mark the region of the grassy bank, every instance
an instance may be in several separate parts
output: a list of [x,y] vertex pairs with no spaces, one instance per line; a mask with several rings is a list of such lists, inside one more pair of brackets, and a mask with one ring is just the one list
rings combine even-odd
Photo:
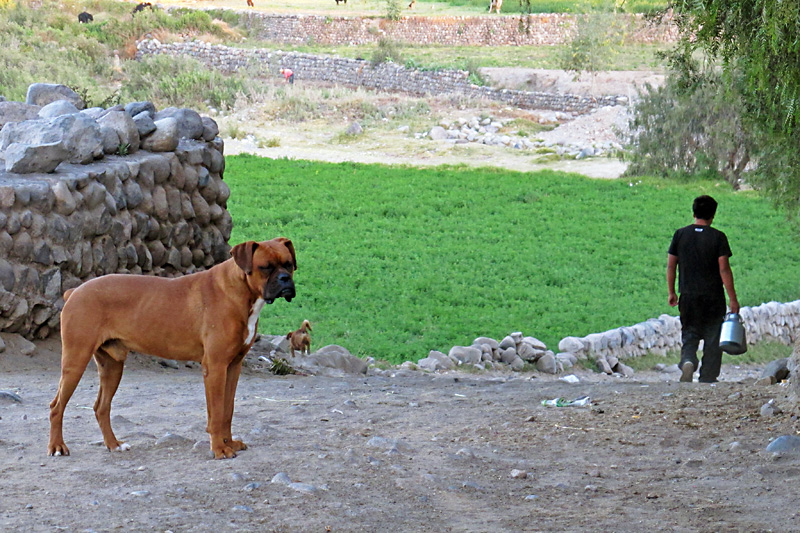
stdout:
[[[164,42],[181,41],[188,38],[229,45],[302,51],[308,53],[372,59],[379,46],[293,46],[248,39],[249,29],[232,10],[197,11],[188,9],[146,10],[134,16],[131,12],[131,3],[108,0],[90,0],[86,2],[44,0],[33,7],[26,1],[0,0],[0,94],[9,100],[24,101],[28,86],[34,82],[61,83],[73,87],[86,99],[89,106],[109,106],[123,101],[150,100],[160,107],[183,106],[199,109],[232,107],[237,99],[248,100],[258,99],[265,80],[257,80],[251,71],[224,76],[188,59],[157,58],[138,63],[133,60],[137,40],[152,36]],[[483,67],[559,68],[565,46],[494,47],[490,55],[481,47],[430,46],[426,47],[397,45],[400,61],[408,67],[428,70],[448,68],[472,70]],[[661,69],[662,62],[657,53],[664,45],[632,45],[622,47],[611,57],[610,70]],[[93,13],[94,21],[88,24],[78,24],[77,14],[84,10]],[[311,4],[308,13],[316,13]]]
[[728,233],[734,253],[732,260],[741,305],[756,305],[769,300],[787,301],[800,298],[800,265],[794,259],[800,251],[796,233],[757,193],[736,193],[714,182],[679,184],[653,180],[634,183],[622,180],[600,181],[553,172],[519,173],[490,169],[445,168],[425,169],[264,159],[238,155],[227,159],[226,180],[233,191],[228,206],[235,222],[231,243],[285,236],[294,240],[299,254],[298,298],[290,304],[278,303],[264,311],[261,327],[264,333],[283,333],[296,328],[305,317],[315,324],[314,346],[337,343],[360,355],[369,355],[395,362],[424,357],[432,349],[447,351],[453,345],[468,344],[480,334],[501,338],[514,330],[538,337],[554,349],[564,335],[582,336],[677,311],[666,305],[665,272],[666,249],[674,229],[691,221],[690,202],[697,194],[712,193],[722,204],[715,225]]

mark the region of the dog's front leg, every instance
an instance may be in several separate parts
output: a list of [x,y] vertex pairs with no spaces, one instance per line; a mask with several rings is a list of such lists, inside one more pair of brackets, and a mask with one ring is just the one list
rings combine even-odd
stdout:
[[207,431],[210,436],[210,447],[216,459],[232,458],[236,456],[235,450],[231,447],[230,424],[225,429],[226,407],[225,397],[227,380],[228,361],[220,363],[215,361],[203,361],[203,372],[208,416]]
[[224,415],[223,426],[228,445],[236,452],[247,449],[246,444],[241,441],[233,440],[231,427],[235,401],[235,395],[242,365],[244,354],[242,354],[230,364],[227,370],[227,377],[225,391],[225,411]]

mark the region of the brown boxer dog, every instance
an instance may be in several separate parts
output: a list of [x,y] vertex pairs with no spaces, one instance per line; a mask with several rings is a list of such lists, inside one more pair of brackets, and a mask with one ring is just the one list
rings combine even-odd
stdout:
[[304,320],[300,328],[287,334],[286,337],[290,342],[290,347],[293,356],[295,351],[300,351],[301,355],[306,354],[310,354],[310,346],[311,342],[309,333],[307,332],[312,331],[310,322],[308,320]]
[[62,352],[61,375],[57,394],[50,405],[50,435],[48,450],[50,456],[69,455],[62,431],[64,410],[93,355],[97,364],[100,384],[94,410],[106,447],[113,451],[128,450],[130,446],[117,440],[110,425],[110,405],[123,373],[123,364],[130,350],[171,359],[201,362],[204,379],[210,443],[215,458],[232,458],[247,445],[232,439],[231,425],[234,408],[234,398],[243,359],[254,342],[260,312],[264,306],[282,297],[289,301],[295,296],[293,273],[298,268],[293,243],[285,237],[259,243],[251,241],[236,245],[231,251],[232,258],[205,271],[171,279],[148,276],[113,274],[93,279],[64,294],[65,302],[61,317]]

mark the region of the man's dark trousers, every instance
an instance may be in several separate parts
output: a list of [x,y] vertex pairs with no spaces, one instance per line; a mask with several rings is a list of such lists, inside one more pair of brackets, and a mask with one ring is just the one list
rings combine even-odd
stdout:
[[702,364],[699,377],[699,382],[715,382],[720,374],[722,358],[722,351],[719,345],[720,333],[726,310],[726,305],[724,297],[701,294],[681,294],[679,301],[680,318],[682,326],[682,343],[680,367],[687,361],[691,362],[698,369],[697,352],[700,340],[704,341]]

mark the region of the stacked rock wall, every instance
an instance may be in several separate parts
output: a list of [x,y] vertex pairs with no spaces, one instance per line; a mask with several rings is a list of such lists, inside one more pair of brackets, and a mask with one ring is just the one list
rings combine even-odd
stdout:
[[[171,276],[205,269],[229,257],[228,239],[233,224],[225,206],[230,193],[223,179],[224,166],[223,145],[214,122],[190,110],[167,109],[157,113],[150,103],[136,103],[105,110],[94,109],[43,120],[49,105],[40,106],[34,103],[0,102],[0,175],[0,331],[15,332],[30,338],[43,338],[58,328],[63,292],[93,277],[113,273],[127,273]],[[50,154],[53,145],[61,158],[51,173],[39,170],[23,173],[8,171],[23,161],[23,167],[35,166],[44,158],[35,156],[38,149]],[[36,119],[5,123],[6,110],[20,118],[20,108]],[[13,154],[24,151],[32,153],[28,163]],[[103,150],[103,137],[113,138]],[[82,120],[64,120],[72,115]]]
[[[418,16],[407,16],[395,21],[382,18],[336,17],[309,15],[274,15],[251,12],[241,13],[244,23],[257,38],[268,41],[298,44],[312,43],[342,45],[360,45],[377,43],[383,37],[402,43],[430,45],[445,43],[455,46],[561,45],[573,36],[575,29],[575,16],[568,14],[549,14],[422,17]],[[677,27],[669,20],[655,23],[640,15],[629,15],[626,39],[633,43],[673,42],[677,39]]]
[[[521,370],[528,364],[545,373],[555,374],[573,366],[579,359],[595,361],[599,371],[609,374],[615,373],[627,377],[633,376],[633,370],[622,362],[627,359],[652,354],[664,356],[671,352],[679,351],[681,344],[681,326],[679,317],[662,315],[638,324],[580,337],[566,337],[558,343],[559,354],[548,350],[544,343],[531,336],[525,336],[520,332],[512,333],[500,341],[487,337],[479,337],[469,346],[453,346],[447,354],[433,349],[428,356],[415,363],[407,361],[404,365],[429,371],[447,371],[466,364],[482,370]],[[800,300],[786,303],[771,302],[755,307],[744,307],[739,311],[744,323],[748,345],[754,345],[761,342],[776,342],[789,345],[800,341]]]
[[358,86],[374,89],[403,92],[420,96],[452,94],[457,94],[476,99],[484,98],[503,102],[516,107],[528,109],[545,109],[569,112],[584,113],[599,107],[628,104],[627,96],[615,96],[591,97],[575,95],[500,89],[475,85],[469,81],[469,72],[457,70],[443,70],[431,71],[411,69],[392,63],[382,63],[373,67],[369,61],[260,49],[239,49],[196,41],[166,44],[153,39],[140,42],[138,46],[137,59],[150,55],[191,56],[209,67],[228,73],[250,69],[255,75],[268,76],[279,76],[280,69],[287,68],[292,69],[297,80],[312,80],[350,86]]
[[[618,328],[604,332],[591,334],[584,337],[568,337],[561,340],[558,346],[560,352],[573,354],[580,358],[589,358],[595,360],[611,357],[623,359],[645,355],[651,353],[665,356],[668,352],[678,350],[681,344],[681,326],[679,318],[667,315],[662,316],[631,326]],[[752,345],[761,342],[778,342],[789,346],[800,337],[800,300],[786,303],[771,302],[755,307],[742,307],[740,312],[745,328],[748,344]]]

